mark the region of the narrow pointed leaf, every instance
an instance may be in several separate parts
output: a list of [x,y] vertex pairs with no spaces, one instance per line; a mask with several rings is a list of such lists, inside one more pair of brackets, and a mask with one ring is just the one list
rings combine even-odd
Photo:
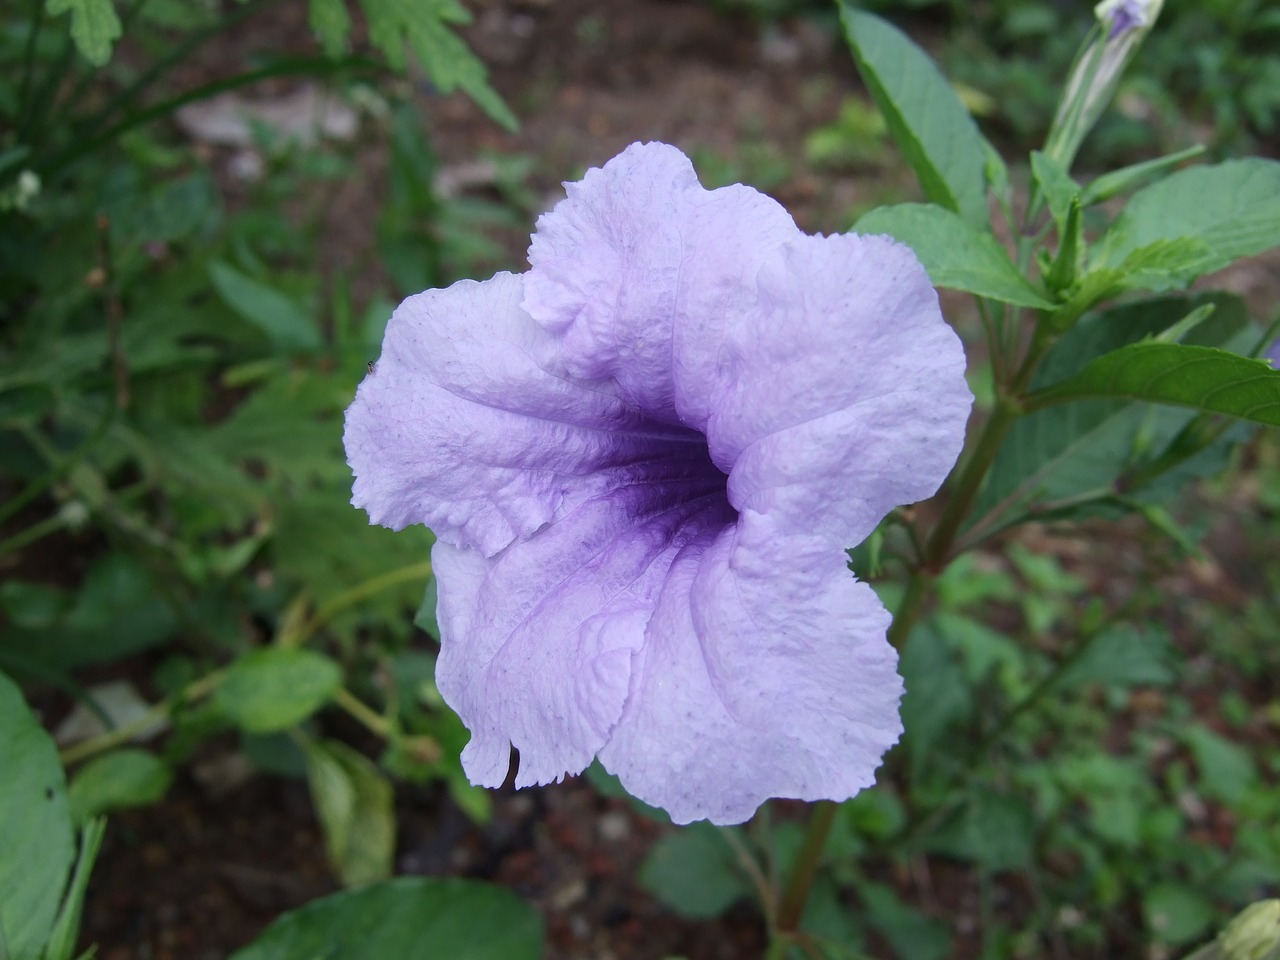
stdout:
[[927,54],[897,29],[875,16],[857,9],[847,0],[841,0],[840,7],[845,33],[861,75],[883,115],[899,149],[916,174],[927,199],[957,213],[972,226],[982,226],[988,221],[985,191],[985,174],[988,152],[982,136],[961,100]]
[[1031,409],[1074,399],[1124,399],[1182,406],[1209,413],[1225,414],[1264,424],[1280,426],[1280,373],[1266,362],[1247,358],[1219,349],[1189,345],[1151,342],[1130,345],[1091,362],[1077,377],[1037,393],[1027,400]]
[[992,234],[972,226],[955,213],[930,204],[901,204],[872,210],[855,224],[854,231],[866,234],[886,234],[911,247],[928,271],[931,281],[937,286],[960,290],[1003,302],[1040,309],[1050,309],[1055,305],[1034,288],[1018,271],[1003,248]]

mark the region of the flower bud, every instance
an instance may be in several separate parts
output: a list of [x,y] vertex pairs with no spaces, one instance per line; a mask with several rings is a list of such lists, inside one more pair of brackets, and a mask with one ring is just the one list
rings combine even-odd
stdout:
[[1098,23],[1085,42],[1075,62],[1043,151],[1068,170],[1085,136],[1094,125],[1114,94],[1120,76],[1154,23],[1163,5],[1163,0],[1105,0],[1094,8]]

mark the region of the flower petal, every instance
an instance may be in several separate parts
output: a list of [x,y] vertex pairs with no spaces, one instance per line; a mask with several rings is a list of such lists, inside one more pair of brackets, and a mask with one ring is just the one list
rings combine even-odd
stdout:
[[668,566],[686,541],[708,528],[721,529],[733,519],[723,495],[723,478],[708,477],[687,484],[635,483],[586,501],[539,532],[491,557],[438,542],[433,550],[433,565],[439,580],[438,616],[442,645],[436,676],[440,691],[473,734],[461,757],[471,782],[498,787],[506,778],[511,745],[521,750],[517,786],[545,783],[582,771],[601,748],[622,711],[630,683],[632,655],[640,647]]
[[648,421],[617,398],[608,384],[585,384],[554,374],[553,339],[521,310],[522,277],[501,273],[485,283],[465,281],[410,297],[395,311],[385,334],[383,353],[347,413],[344,442],[354,474],[353,503],[366,509],[373,521],[396,529],[417,522],[428,524],[441,539],[492,554],[517,539],[528,536],[564,509],[607,488],[669,447],[674,437],[702,446],[702,437]]
[[874,782],[874,771],[902,731],[897,713],[903,685],[896,672],[896,653],[884,638],[890,617],[868,586],[853,581],[842,556],[820,539],[789,537],[764,516],[748,514],[736,525],[691,541],[669,569],[643,646],[637,654],[627,707],[599,757],[633,795],[667,810],[677,824],[704,818],[721,824],[745,821],[768,797],[844,800]]
[[531,268],[526,280],[525,310],[559,338],[559,351],[571,374],[587,379],[613,378],[622,397],[654,418],[701,429],[710,410],[706,391],[725,321],[754,301],[754,272],[770,251],[785,240],[801,235],[786,211],[772,199],[741,184],[709,191],[700,186],[689,160],[676,148],[660,143],[634,144],[599,169],[589,170],[581,182],[565,184],[569,197],[539,219],[529,252]]
[[800,236],[779,249],[759,274],[759,304],[728,322],[721,349],[721,370],[706,431],[713,460],[730,466],[729,495],[734,507],[772,515],[783,529],[822,533],[837,550],[861,542],[892,508],[931,496],[947,476],[960,451],[973,398],[964,380],[965,355],[958,337],[943,319],[927,275],[908,248],[886,237],[845,235],[828,237]]

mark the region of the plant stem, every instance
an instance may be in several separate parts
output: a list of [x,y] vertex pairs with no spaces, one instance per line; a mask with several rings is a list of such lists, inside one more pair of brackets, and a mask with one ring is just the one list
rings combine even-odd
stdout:
[[58,753],[62,764],[68,766],[115,747],[136,737],[158,721],[168,719],[177,705],[203,698],[217,688],[225,677],[227,671],[220,669],[194,681],[178,693],[159,702],[145,713],[131,722],[66,748]]
[[334,702],[362,725],[375,734],[385,740],[390,740],[396,732],[390,722],[354,695],[344,687],[340,687],[333,696]]
[[825,844],[840,806],[833,801],[825,800],[813,803],[803,844],[796,858],[779,906],[774,933],[775,943],[796,930],[803,913],[807,899],[818,869]]
[[431,563],[424,562],[395,569],[371,578],[340,594],[318,608],[312,619],[300,627],[294,636],[292,630],[284,631],[278,642],[290,645],[303,645],[323,626],[343,611],[385,590],[405,582],[427,580],[432,573]]

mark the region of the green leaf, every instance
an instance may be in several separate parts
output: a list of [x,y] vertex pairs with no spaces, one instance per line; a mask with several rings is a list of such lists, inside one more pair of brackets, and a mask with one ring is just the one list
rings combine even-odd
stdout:
[[1124,399],[1182,406],[1209,413],[1225,414],[1268,425],[1280,426],[1280,373],[1265,361],[1246,358],[1224,350],[1182,344],[1140,343],[1127,346],[1093,361],[1076,377],[1033,394],[1028,400],[1029,410],[1065,401],[1083,399]]
[[1008,303],[1042,309],[1050,309],[1055,305],[1039,293],[1019,272],[994,236],[967,223],[959,216],[943,208],[927,204],[901,204],[872,210],[854,225],[854,231],[865,234],[886,234],[911,247],[925,267],[934,285],[963,291]]
[[901,657],[900,668],[907,691],[902,703],[901,713],[904,730],[904,743],[909,754],[914,775],[918,776],[943,756],[942,741],[947,734],[963,727],[973,711],[972,693],[963,668],[932,624],[926,624],[914,629]]
[[1065,691],[1090,683],[1098,683],[1109,687],[1168,686],[1176,680],[1179,655],[1164,630],[1151,626],[1144,630],[1126,624],[1110,628],[1093,639],[1086,651],[1059,676],[1054,689]]
[[296,725],[324,706],[342,683],[342,670],[332,659],[307,649],[270,647],[252,651],[233,662],[213,698],[213,703],[231,721],[247,733],[268,733],[287,729]]
[[334,58],[342,56],[346,50],[348,37],[352,25],[345,0],[310,0],[309,15],[310,26],[319,39],[322,47],[327,55]]
[[1196,890],[1177,882],[1164,882],[1156,885],[1146,891],[1143,897],[1143,911],[1149,928],[1159,942],[1176,946],[1190,943],[1208,932],[1216,916],[1216,912],[1211,902]]
[[[106,819],[97,818],[87,822],[81,831],[78,857],[72,877],[51,933],[43,960],[71,960],[78,939],[84,901],[91,873],[106,830]],[[80,955],[79,960],[91,960],[96,947],[90,947],[86,953]]]
[[32,960],[40,956],[51,931],[75,853],[64,774],[52,739],[36,721],[15,684],[0,673],[0,777],[0,941],[14,960]]
[[950,934],[945,925],[910,906],[901,902],[893,888],[885,884],[864,882],[858,886],[858,894],[863,902],[867,921],[881,933],[902,960],[941,960],[952,955]]
[[1176,153],[1152,160],[1140,162],[1100,176],[1086,186],[1081,195],[1082,205],[1087,207],[1135,189],[1152,180],[1161,176],[1183,162],[1203,154],[1207,148],[1199,144]]
[[1183,736],[1195,759],[1198,772],[1198,785],[1201,792],[1231,805],[1238,804],[1242,797],[1257,781],[1257,771],[1249,750],[1221,736],[1202,724],[1196,723],[1188,727]]
[[1070,176],[1068,171],[1052,158],[1039,151],[1032,151],[1031,156],[1031,166],[1033,175],[1039,186],[1049,208],[1054,222],[1061,234],[1072,204],[1080,198],[1080,188]]
[[450,27],[470,20],[465,8],[452,0],[360,0],[368,18],[370,40],[383,54],[392,67],[403,70],[406,65],[405,48],[407,43],[435,85],[444,93],[461,88],[494,120],[508,130],[517,130],[518,121],[507,105],[488,83],[486,68]]
[[716,917],[738,900],[750,895],[751,889],[737,865],[737,858],[721,829],[704,822],[698,822],[678,829],[664,837],[652,848],[640,870],[640,884],[682,916],[699,919]]
[[360,886],[388,878],[392,874],[396,827],[393,788],[374,763],[352,748],[340,742],[303,740],[308,780],[325,837],[330,860],[343,884],[349,887]]
[[286,352],[302,352],[319,350],[322,344],[318,329],[312,317],[287,296],[220,261],[211,261],[209,265],[210,278],[223,301],[242,318],[259,329],[277,349]]
[[398,960],[541,960],[543,953],[543,927],[539,915],[508,890],[474,880],[402,878],[316,900],[275,920],[255,943],[236,952],[230,960],[366,960],[383,957]]
[[985,189],[986,149],[982,135],[956,93],[925,52],[900,31],[874,15],[858,10],[849,0],[840,0],[840,9],[846,35],[860,73],[883,115],[901,152],[918,177],[926,198],[960,215],[970,226],[981,227],[988,223]]
[[45,8],[49,15],[56,16],[69,11],[71,15],[71,36],[79,52],[94,66],[101,67],[109,61],[114,43],[122,34],[122,26],[111,0],[47,0]]
[[71,815],[74,822],[82,824],[94,816],[114,810],[151,804],[162,798],[169,788],[173,775],[171,769],[151,752],[126,747],[95,758],[78,771],[72,780],[69,791]]
[[958,810],[927,838],[924,846],[927,850],[978,864],[989,871],[1020,869],[1031,864],[1033,858],[1034,816],[1026,801],[1018,797],[981,788],[970,793]]
[[1280,162],[1256,157],[1181,170],[1136,193],[1096,247],[1095,266],[1099,268],[1123,268],[1133,253],[1158,245],[1189,241],[1199,242],[1178,249],[1177,274],[1189,279],[1221,269],[1240,258],[1253,255],[1280,244]]
[[[1017,420],[1001,447],[973,515],[979,518],[1002,502],[1009,507],[1033,498],[1056,502],[1078,499],[1091,493],[1109,496],[1114,479],[1141,459],[1161,452],[1194,415],[1180,410],[1139,406],[1114,400],[1089,400],[1045,407]],[[1233,345],[1246,338],[1250,323],[1243,301],[1233,295],[1218,293],[1160,298],[1115,307],[1086,317],[1053,347],[1037,374],[1036,387],[1070,381],[1093,361],[1117,349],[1163,332],[1205,305],[1214,305],[1214,313],[1186,337],[1204,345]],[[1213,466],[1205,460],[1203,472],[1211,472]]]
[[[148,572],[138,561],[124,553],[110,553],[95,561],[73,601],[69,597],[55,617],[51,607],[45,609],[48,620],[14,624],[0,632],[0,649],[16,649],[44,665],[63,668],[113,660],[160,644],[172,636],[178,625],[177,615]],[[0,607],[9,615],[17,605],[28,616],[33,616],[32,600],[40,594],[29,593],[30,586],[14,580],[0,587]],[[53,603],[53,595],[42,590],[44,603]]]

